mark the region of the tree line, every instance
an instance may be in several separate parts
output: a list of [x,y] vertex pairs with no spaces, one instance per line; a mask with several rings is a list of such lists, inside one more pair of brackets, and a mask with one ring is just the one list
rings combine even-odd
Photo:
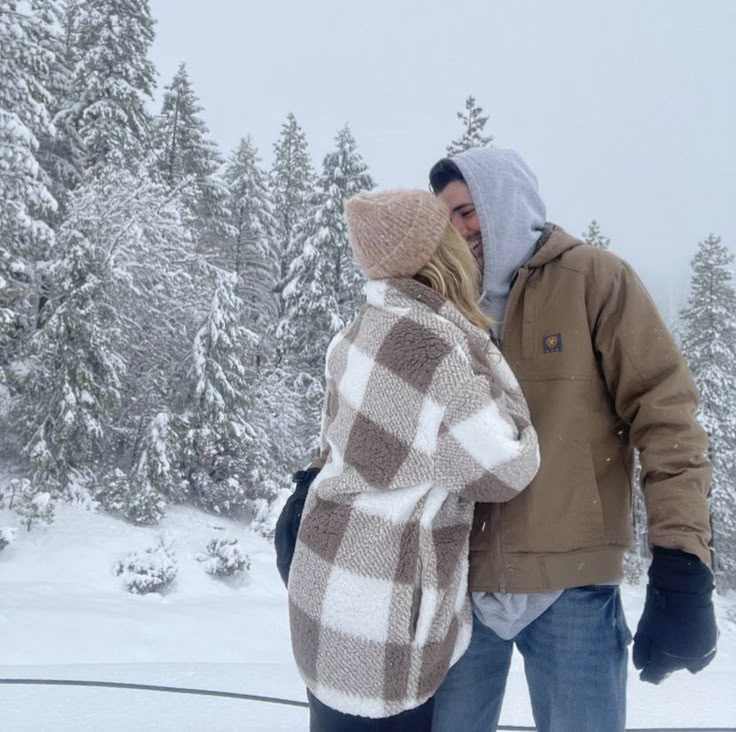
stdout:
[[[139,525],[158,522],[169,503],[189,502],[210,511],[245,517],[267,529],[274,500],[315,447],[323,392],[324,353],[333,334],[349,322],[362,299],[362,279],[351,258],[342,211],[346,198],[376,186],[348,125],[336,132],[332,149],[315,169],[306,136],[293,114],[288,114],[273,145],[273,164],[266,168],[252,139],[245,136],[226,158],[211,138],[185,63],[164,88],[160,109],[152,113],[156,71],[149,57],[155,34],[148,0],[0,0],[0,451],[16,477],[6,499],[30,521],[50,514],[55,500],[91,500]],[[736,449],[736,336],[732,257],[716,235],[701,241],[692,264],[692,291],[677,331],[703,399],[699,416],[711,436],[711,458],[715,468],[712,500],[718,573],[736,585],[735,497],[733,483]],[[488,119],[471,95],[458,115],[462,132],[447,148],[448,154],[494,141],[485,130]],[[581,237],[590,245],[610,248],[595,219]]]

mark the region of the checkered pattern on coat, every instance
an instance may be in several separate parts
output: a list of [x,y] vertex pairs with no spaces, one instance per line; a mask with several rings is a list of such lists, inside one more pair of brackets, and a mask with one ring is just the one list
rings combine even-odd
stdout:
[[540,462],[537,441],[519,385],[492,341],[433,290],[411,279],[368,281],[368,301],[354,322],[335,337],[328,348],[326,368],[327,387],[320,441],[330,456],[311,489],[304,510],[289,581],[289,602],[292,642],[296,662],[309,690],[322,702],[343,713],[384,718],[421,704],[434,694],[450,667],[467,648],[471,630],[471,612],[467,594],[468,542],[475,501],[507,501],[519,493],[532,479]]

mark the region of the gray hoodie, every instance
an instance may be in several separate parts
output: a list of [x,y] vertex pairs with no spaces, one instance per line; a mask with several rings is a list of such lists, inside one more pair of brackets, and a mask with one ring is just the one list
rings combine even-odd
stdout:
[[[512,150],[485,147],[470,149],[452,158],[462,173],[474,203],[481,230],[484,258],[482,310],[500,324],[503,319],[510,287],[516,271],[532,257],[546,221],[546,208],[538,192],[537,178],[518,154]],[[502,638],[511,639],[552,605],[562,592],[556,591],[530,594],[500,594],[477,592],[472,593],[473,610],[480,620]],[[495,335],[500,337],[500,327],[494,327]]]
[[515,272],[530,259],[544,227],[546,210],[538,191],[537,178],[518,154],[511,150],[488,147],[470,149],[452,158],[460,170],[468,186],[480,223],[484,254],[483,295],[481,306],[484,311],[498,322],[502,321],[510,287]]

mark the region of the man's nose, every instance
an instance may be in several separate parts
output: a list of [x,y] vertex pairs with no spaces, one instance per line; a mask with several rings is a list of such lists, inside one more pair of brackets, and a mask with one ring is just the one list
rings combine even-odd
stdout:
[[473,229],[472,223],[466,220],[462,220],[459,229],[464,238],[466,238],[474,232],[474,227]]

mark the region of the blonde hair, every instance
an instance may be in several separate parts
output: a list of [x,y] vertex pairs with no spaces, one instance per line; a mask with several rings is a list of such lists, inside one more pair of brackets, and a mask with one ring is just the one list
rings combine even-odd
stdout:
[[427,285],[447,299],[474,325],[487,332],[495,321],[483,313],[479,306],[479,289],[481,273],[476,260],[468,244],[454,226],[448,223],[437,248],[428,263],[417,272],[415,278]]

